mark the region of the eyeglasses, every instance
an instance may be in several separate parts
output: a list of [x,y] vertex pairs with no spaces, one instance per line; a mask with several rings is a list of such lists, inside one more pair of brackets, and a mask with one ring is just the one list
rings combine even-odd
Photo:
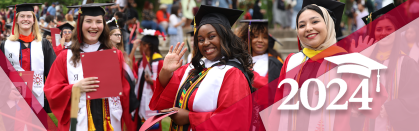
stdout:
[[64,34],[71,34],[73,32],[71,31],[63,31]]
[[121,37],[121,34],[111,34],[117,37]]

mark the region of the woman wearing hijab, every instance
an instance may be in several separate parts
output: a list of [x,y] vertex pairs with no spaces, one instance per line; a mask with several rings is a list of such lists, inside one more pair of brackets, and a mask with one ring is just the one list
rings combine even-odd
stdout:
[[16,12],[14,18],[12,30],[12,34],[4,43],[0,45],[0,49],[7,57],[9,61],[16,71],[34,71],[34,79],[33,88],[32,92],[38,101],[47,112],[50,112],[48,108],[48,102],[44,96],[44,86],[45,78],[47,78],[52,64],[55,60],[56,56],[50,42],[47,40],[42,38],[36,17],[35,18],[34,10],[33,6],[41,5],[41,3],[24,3],[26,4],[14,5]]
[[[175,48],[171,47],[168,54],[165,58],[163,66],[155,83],[155,87],[153,97],[150,103],[150,109],[155,110],[161,110],[169,108],[178,112],[171,116],[172,120],[170,129],[178,131],[195,130],[199,129],[204,130],[249,130],[251,121],[252,108],[250,95],[251,91],[250,83],[253,78],[253,72],[250,70],[252,62],[251,57],[247,51],[247,45],[231,31],[231,27],[244,11],[215,7],[211,6],[201,5],[201,6],[195,17],[196,28],[194,38],[194,54],[191,63],[183,66],[181,58],[187,50],[182,50],[184,43],[180,44],[178,43]],[[233,104],[239,101],[240,99],[240,104]]]
[[[298,12],[297,19],[297,35],[300,42],[304,48],[301,52],[289,55],[285,60],[278,83],[282,83],[284,79],[292,79],[296,81],[295,86],[301,87],[305,85],[307,80],[311,80],[315,78],[326,84],[334,78],[340,78],[346,81],[351,80],[347,84],[347,89],[344,96],[340,98],[336,104],[346,104],[343,102],[348,101],[360,82],[358,76],[350,74],[343,74],[339,76],[336,74],[336,70],[332,70],[336,65],[324,59],[328,57],[347,54],[346,50],[333,44],[337,42],[336,38],[335,25],[340,22],[340,18],[343,10],[344,4],[340,2],[332,1],[322,1],[306,0],[303,4],[303,9]],[[350,115],[352,110],[359,110],[354,106],[347,106],[345,110],[334,110],[326,109],[338,93],[338,91],[328,89],[325,94],[320,94],[318,88],[325,88],[323,87],[310,84],[308,87],[308,93],[294,96],[289,103],[298,105],[300,110],[287,110],[283,109],[279,111],[275,108],[271,110],[281,115],[279,117],[271,114],[270,121],[282,121],[277,124],[268,124],[273,126],[268,129],[291,130],[299,130],[297,131],[317,130],[350,131]],[[310,103],[316,102],[321,95],[325,95],[327,100],[321,108],[313,110],[299,105],[300,101],[299,95],[303,99],[302,95],[306,95],[306,100]],[[275,102],[280,100],[290,92],[290,86],[285,83],[276,89]],[[369,105],[372,109],[368,116],[371,117],[377,116],[382,102],[378,97],[371,95],[375,101],[373,105]]]
[[[51,110],[53,111],[59,122],[58,126],[59,130],[69,130],[70,126],[70,101],[72,90],[72,88],[80,88],[81,95],[79,104],[79,112],[77,118],[77,130],[96,130],[100,131],[107,130],[122,131],[124,123],[129,130],[133,130],[131,124],[131,118],[129,110],[129,96],[130,86],[125,77],[123,72],[124,62],[124,57],[121,51],[117,50],[121,77],[116,79],[121,79],[122,83],[122,96],[110,97],[99,99],[87,100],[86,96],[86,92],[96,92],[100,78],[96,77],[92,77],[84,78],[81,60],[81,53],[86,52],[93,52],[115,48],[109,41],[109,29],[104,18],[105,10],[100,6],[106,6],[114,4],[112,3],[93,3],[89,4],[72,6],[68,8],[79,8],[79,15],[77,27],[72,34],[72,46],[67,50],[63,50],[53,65],[50,73],[51,77],[47,79],[46,85],[44,90],[49,101],[51,101]],[[98,66],[102,65],[94,65]]]

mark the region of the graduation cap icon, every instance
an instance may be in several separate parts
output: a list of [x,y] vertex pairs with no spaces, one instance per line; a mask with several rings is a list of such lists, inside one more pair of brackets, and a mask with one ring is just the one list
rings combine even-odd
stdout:
[[376,92],[380,92],[380,87],[379,76],[380,78],[379,71],[381,69],[387,69],[387,67],[361,54],[357,53],[352,53],[350,54],[341,55],[323,58],[326,60],[333,63],[338,64],[337,73],[352,73],[364,76],[370,78],[372,69],[373,70],[377,70],[378,71],[377,76],[377,85]]

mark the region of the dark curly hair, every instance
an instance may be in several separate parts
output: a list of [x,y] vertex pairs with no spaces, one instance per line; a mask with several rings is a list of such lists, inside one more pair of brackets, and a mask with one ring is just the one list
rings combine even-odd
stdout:
[[[251,23],[251,27],[250,38],[251,39],[255,38],[255,36],[261,33],[264,34],[269,35],[268,32],[268,24],[266,23]],[[247,44],[248,44],[248,32],[249,24],[244,24],[246,25],[241,26],[237,33],[237,36],[246,42],[244,43]],[[269,53],[273,57],[278,58],[276,57],[281,57],[279,53],[273,49],[272,48],[268,48],[265,52],[265,53]],[[249,48],[251,48],[250,46]]]
[[[230,29],[225,28],[222,24],[209,24],[214,27],[217,33],[221,40],[221,56],[220,63],[218,64],[225,65],[229,60],[230,59],[237,59],[243,67],[248,75],[251,82],[252,84],[253,82],[253,77],[254,75],[252,70],[252,58],[248,51],[247,50],[247,44],[233,33]],[[198,45],[198,35],[194,35],[194,50],[196,50],[191,61],[191,62],[195,69],[193,73],[193,74],[197,74],[203,70],[205,62],[200,59],[204,57],[203,56],[199,50]],[[196,31],[199,32],[200,28],[199,26]]]

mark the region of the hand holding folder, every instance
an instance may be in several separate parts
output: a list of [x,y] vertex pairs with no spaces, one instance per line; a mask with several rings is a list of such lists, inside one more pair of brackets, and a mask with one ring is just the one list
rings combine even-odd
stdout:
[[81,58],[84,78],[93,77],[98,77],[99,82],[100,80],[99,86],[96,91],[86,93],[88,100],[93,99],[104,98],[109,97],[122,96],[122,82],[121,69],[116,49],[110,49],[106,50],[99,51],[86,53],[81,53]]

